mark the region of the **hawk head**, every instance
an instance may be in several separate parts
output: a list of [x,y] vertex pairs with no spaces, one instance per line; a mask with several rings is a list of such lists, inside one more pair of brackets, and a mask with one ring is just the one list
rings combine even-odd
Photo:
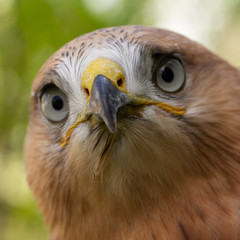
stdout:
[[[31,98],[31,114],[25,146],[26,171],[29,184],[47,221],[51,228],[51,239],[156,239],[187,239],[198,236],[207,239],[225,236],[229,239],[234,239],[231,234],[239,228],[239,217],[240,124],[239,120],[240,108],[240,72],[200,45],[178,34],[168,31],[144,26],[125,26],[98,30],[80,37],[61,47],[43,66],[33,83]],[[227,233],[223,230],[223,226],[228,229]]]

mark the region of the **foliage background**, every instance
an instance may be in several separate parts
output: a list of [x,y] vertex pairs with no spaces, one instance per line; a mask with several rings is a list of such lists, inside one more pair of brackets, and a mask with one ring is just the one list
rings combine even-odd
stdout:
[[30,240],[47,239],[48,229],[44,225],[41,215],[38,211],[32,195],[27,186],[24,174],[23,155],[22,151],[28,118],[30,89],[32,81],[41,66],[50,55],[67,42],[82,34],[102,27],[131,24],[144,24],[167,28],[180,32],[204,44],[234,65],[240,65],[240,0],[195,0],[191,1],[183,0],[176,1],[168,0],[64,0],[0,0],[0,240],[10,240],[21,239]]

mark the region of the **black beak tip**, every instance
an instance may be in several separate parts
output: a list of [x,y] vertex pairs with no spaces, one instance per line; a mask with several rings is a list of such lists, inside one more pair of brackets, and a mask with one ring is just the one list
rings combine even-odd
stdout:
[[130,100],[129,96],[123,92],[118,89],[111,81],[104,76],[102,75],[98,75],[95,79],[93,84],[90,101],[89,104],[89,109],[90,113],[95,114],[100,116],[105,123],[107,127],[112,134],[116,133],[117,129],[117,115],[118,109],[122,107],[127,104]]
[[116,125],[117,127],[117,124],[110,124],[108,125],[107,126],[107,127],[112,134],[115,134],[117,129]]

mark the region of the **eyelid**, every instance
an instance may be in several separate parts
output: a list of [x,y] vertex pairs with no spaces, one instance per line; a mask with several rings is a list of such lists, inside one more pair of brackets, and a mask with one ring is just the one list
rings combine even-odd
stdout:
[[56,88],[60,91],[66,96],[67,96],[67,95],[64,90],[54,82],[51,80],[47,81],[43,81],[43,82],[37,89],[37,98],[40,100],[44,92],[45,91],[50,88]]
[[173,53],[166,54],[156,53],[152,55],[154,62],[152,68],[152,75],[153,77],[155,73],[158,68],[160,63],[165,62],[170,59],[177,59],[175,60],[179,61],[183,68],[186,73],[186,70],[185,65],[186,65],[183,57],[182,54],[175,52]]
[[39,85],[35,87],[34,92],[36,92],[36,97],[39,99],[41,96],[44,90],[45,89],[49,87],[54,86],[58,88],[60,90],[66,95],[66,92],[65,92],[60,80],[59,79],[60,77],[56,70],[52,69],[51,69],[49,70],[41,76],[41,80],[37,82],[41,82],[40,83]]

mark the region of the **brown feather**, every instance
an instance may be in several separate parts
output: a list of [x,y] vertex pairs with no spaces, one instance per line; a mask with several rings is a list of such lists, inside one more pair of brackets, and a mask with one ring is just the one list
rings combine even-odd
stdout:
[[[50,240],[95,239],[147,239],[184,239],[240,239],[240,173],[240,75],[239,71],[200,45],[180,35],[164,30],[138,26],[126,26],[100,30],[78,38],[62,48],[49,59],[40,71],[33,84],[31,114],[25,146],[25,159],[27,179],[42,212],[51,229]],[[65,149],[60,147],[59,143],[70,123],[65,121],[55,125],[46,119],[41,111],[39,100],[42,88],[49,82],[61,87],[57,67],[64,57],[77,55],[80,60],[87,51],[91,51],[93,46],[97,48],[106,43],[120,48],[125,42],[131,47],[134,43],[141,48],[142,57],[158,55],[173,55],[181,58],[186,70],[187,81],[183,90],[172,95],[170,101],[175,101],[180,106],[184,106],[187,111],[183,117],[177,117],[162,111],[156,106],[146,106],[138,116],[119,117],[117,134],[114,138],[103,124],[93,128],[84,123],[77,128]],[[151,86],[156,95],[161,95],[155,87]]]

